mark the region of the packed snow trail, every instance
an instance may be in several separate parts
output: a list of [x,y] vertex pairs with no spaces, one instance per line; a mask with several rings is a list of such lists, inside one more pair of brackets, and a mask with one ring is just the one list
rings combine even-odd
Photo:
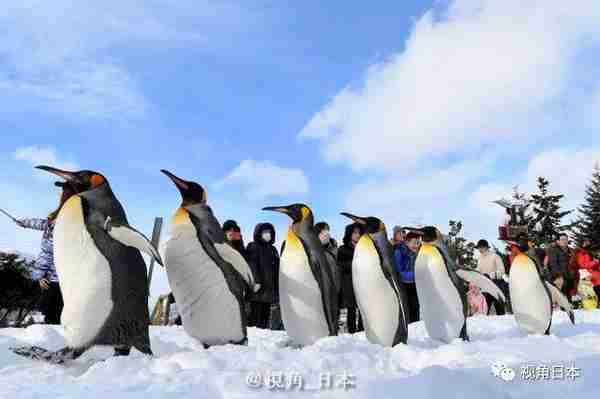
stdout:
[[[151,327],[151,341],[155,357],[147,357],[133,350],[130,357],[112,358],[112,349],[94,348],[68,366],[51,365],[22,358],[9,351],[10,346],[36,345],[55,350],[65,345],[62,330],[59,326],[34,325],[26,329],[0,329],[0,398],[136,398],[143,399],[166,398],[253,398],[276,397],[297,398],[452,398],[528,398],[586,398],[596,396],[600,388],[600,311],[577,311],[575,327],[571,324],[564,312],[555,312],[551,336],[525,336],[518,330],[513,315],[469,318],[470,344],[459,340],[446,344],[429,339],[421,322],[409,326],[409,344],[389,349],[368,343],[363,334],[327,337],[308,347],[296,349],[287,346],[288,338],[284,332],[249,329],[249,346],[221,346],[205,350],[179,327]],[[273,391],[266,387],[250,387],[247,381],[248,375],[264,377],[283,373],[284,386],[292,381],[293,371],[295,385],[284,389],[285,393]],[[492,365],[497,362],[503,362],[516,373],[513,381],[504,381],[492,374]],[[318,389],[320,377],[332,380],[331,389]],[[562,368],[565,375],[545,374]],[[299,390],[299,378],[304,384],[304,391]],[[341,383],[346,372],[346,384]]]

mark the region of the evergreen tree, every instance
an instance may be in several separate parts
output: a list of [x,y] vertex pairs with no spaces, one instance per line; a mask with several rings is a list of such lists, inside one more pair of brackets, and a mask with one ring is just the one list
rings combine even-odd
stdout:
[[20,275],[25,278],[30,278],[30,274],[29,271],[31,267],[31,262],[29,262],[17,254],[8,252],[0,252],[0,272],[11,272]]
[[559,233],[566,232],[573,227],[570,225],[562,225],[562,219],[572,213],[572,211],[561,211],[560,201],[563,199],[564,195],[560,194],[550,194],[549,189],[550,181],[540,176],[537,181],[538,193],[531,195],[532,205],[532,216],[528,223],[531,239],[539,246],[553,242]]
[[523,208],[523,214],[524,220],[519,223],[525,225],[530,225],[533,218],[530,207],[531,203],[531,200],[529,196],[523,192],[519,192],[519,185],[513,187],[513,193],[512,198],[514,204]]
[[574,231],[577,244],[581,245],[582,241],[586,239],[590,241],[593,247],[600,247],[600,165],[596,165],[590,182],[586,188],[584,203],[578,209],[579,216]]
[[446,237],[445,244],[448,249],[449,255],[458,266],[474,269],[477,263],[474,253],[476,243],[470,242],[462,236],[463,225],[461,221],[450,221],[449,223],[450,231]]

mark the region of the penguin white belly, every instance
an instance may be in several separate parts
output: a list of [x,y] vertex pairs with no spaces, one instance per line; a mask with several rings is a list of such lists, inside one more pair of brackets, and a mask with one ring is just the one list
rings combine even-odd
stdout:
[[319,339],[329,335],[329,330],[324,312],[321,291],[311,269],[307,255],[302,244],[294,233],[290,231],[287,236],[286,245],[280,261],[279,286],[279,294],[281,314],[286,332],[295,343],[303,346],[312,344]]
[[427,247],[423,245],[415,266],[415,279],[420,307],[420,315],[431,338],[448,343],[459,337],[465,321],[462,301],[458,291],[449,276],[443,259],[435,247]]
[[107,260],[97,248],[85,225],[80,196],[73,196],[64,205],[57,218],[54,233],[54,254],[59,281],[64,303],[61,321],[65,329],[65,337],[69,347],[81,347],[92,344],[112,310],[113,306],[111,291],[112,283],[110,266]]
[[184,329],[189,335],[208,345],[217,345],[244,340],[244,334],[239,304],[236,298],[230,290],[223,272],[207,254],[198,240],[195,230],[191,224],[184,227],[180,227],[168,243],[165,254],[165,261],[169,283],[175,298]]
[[510,270],[509,283],[510,298],[514,315],[520,329],[527,334],[544,334],[550,325],[552,316],[551,302],[548,294],[540,278],[536,267],[532,260],[523,255],[519,255],[513,262]]
[[357,302],[362,318],[367,338],[370,342],[386,346],[392,346],[398,327],[400,306],[397,295],[384,275],[381,269],[379,256],[371,238],[365,235],[359,241],[356,248],[352,265],[353,286]]

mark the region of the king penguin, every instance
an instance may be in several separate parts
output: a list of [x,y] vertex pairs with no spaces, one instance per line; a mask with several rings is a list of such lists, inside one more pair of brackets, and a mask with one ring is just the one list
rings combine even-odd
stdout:
[[338,327],[338,300],[332,274],[321,243],[314,229],[314,217],[309,207],[303,204],[294,204],[289,206],[275,207],[267,207],[262,210],[283,213],[289,216],[293,222],[288,231],[285,245],[280,261],[279,284],[279,296],[282,320],[286,331],[294,344],[302,346],[311,345],[319,339],[324,337],[337,335]]
[[478,272],[458,267],[452,260],[444,243],[442,233],[435,227],[429,226],[421,229],[412,229],[422,234],[423,243],[419,251],[415,265],[415,280],[420,307],[421,317],[424,321],[426,329],[431,338],[448,343],[459,337],[466,341],[469,340],[466,322],[468,311],[467,292],[469,283],[473,283],[483,291],[491,294],[502,303],[506,302],[502,292],[489,278]]
[[226,242],[225,235],[207,202],[206,192],[199,184],[184,180],[165,170],[161,171],[172,180],[182,196],[182,203],[174,215],[172,236],[166,245],[165,262],[169,282],[181,316],[184,331],[207,347],[217,345],[247,343],[247,323],[245,309],[245,298],[251,288],[255,289],[253,275],[248,265],[242,256]]
[[106,178],[99,173],[90,171],[70,172],[47,166],[36,167],[65,179],[75,193],[65,203],[57,216],[54,233],[54,253],[57,273],[64,302],[61,323],[64,327],[67,346],[59,351],[53,352],[37,347],[14,349],[17,354],[54,363],[60,363],[76,358],[93,345],[107,345],[115,347],[115,354],[128,354],[131,346],[146,354],[152,355],[149,338],[149,323],[147,269],[140,250],[150,254],[162,266],[162,261],[156,249],[142,234],[129,226],[123,207],[115,196]]
[[365,330],[367,339],[373,343],[388,347],[392,347],[400,343],[407,344],[409,315],[406,294],[394,264],[394,258],[393,249],[388,239],[385,226],[380,219],[373,217],[360,217],[347,213],[341,214],[364,226],[366,234],[362,235],[356,246],[352,266],[353,287]]
[[526,253],[528,249],[527,239],[519,239],[515,242],[511,242],[512,249],[515,255],[509,272],[509,289],[513,313],[521,331],[527,334],[542,334],[549,335],[552,321],[552,305],[553,301],[557,303],[568,313],[570,320],[574,325],[574,316],[571,305],[566,297],[553,285],[542,278],[538,265]]

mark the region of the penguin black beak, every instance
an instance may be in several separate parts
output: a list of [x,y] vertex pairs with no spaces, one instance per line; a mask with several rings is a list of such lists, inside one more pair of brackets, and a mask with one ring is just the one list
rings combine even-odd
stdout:
[[283,206],[276,206],[274,207],[266,207],[261,210],[265,211],[269,211],[282,213],[287,215],[291,215],[291,211],[289,207]]
[[409,227],[406,226],[402,227],[402,229],[408,232],[412,232],[420,235],[424,235],[423,230],[422,228]]
[[368,224],[367,223],[365,219],[351,214],[350,213],[342,212],[341,215],[346,217],[352,220],[357,223],[364,225]]
[[168,171],[161,168],[161,172],[170,178],[180,191],[182,195],[187,191],[189,190],[189,186],[187,182]]
[[43,170],[58,176],[66,180],[67,182],[72,183],[77,183],[79,182],[79,178],[77,174],[78,173],[66,171],[56,168],[44,165],[40,165],[35,167],[37,169]]

